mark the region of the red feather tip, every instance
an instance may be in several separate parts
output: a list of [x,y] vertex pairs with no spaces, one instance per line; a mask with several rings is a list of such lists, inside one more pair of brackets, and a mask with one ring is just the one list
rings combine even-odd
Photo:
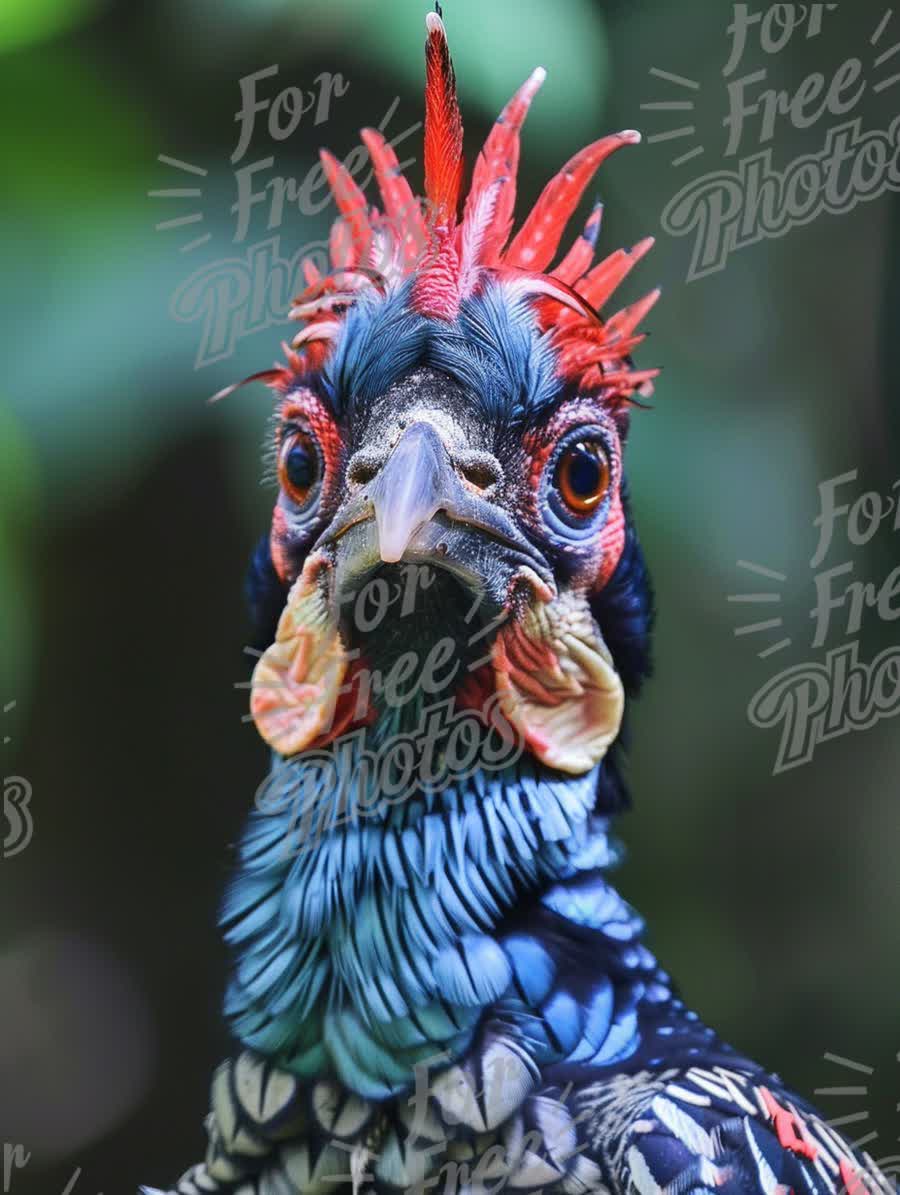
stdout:
[[448,225],[456,221],[463,174],[463,127],[457,96],[455,75],[443,22],[436,12],[427,15],[426,70],[424,156],[425,190],[428,201],[433,205],[436,223]]

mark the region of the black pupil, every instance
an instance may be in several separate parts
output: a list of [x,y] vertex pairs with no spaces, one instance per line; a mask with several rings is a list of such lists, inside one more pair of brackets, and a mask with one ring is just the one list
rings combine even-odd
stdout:
[[570,452],[568,466],[568,481],[573,494],[583,498],[592,498],[602,485],[602,475],[601,462],[596,449],[584,444],[579,444]]
[[318,469],[318,461],[314,450],[311,445],[303,441],[298,441],[289,449],[285,462],[285,471],[291,486],[298,490],[305,490],[311,488],[317,479]]

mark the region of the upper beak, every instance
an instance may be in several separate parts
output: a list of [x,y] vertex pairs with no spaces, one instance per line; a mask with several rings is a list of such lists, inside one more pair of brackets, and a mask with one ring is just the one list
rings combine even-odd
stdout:
[[378,532],[379,549],[382,562],[391,563],[399,561],[417,532],[440,511],[451,513],[464,505],[467,494],[454,469],[448,453],[435,429],[428,423],[418,422],[408,428],[399,441],[369,491],[369,497],[374,509]]

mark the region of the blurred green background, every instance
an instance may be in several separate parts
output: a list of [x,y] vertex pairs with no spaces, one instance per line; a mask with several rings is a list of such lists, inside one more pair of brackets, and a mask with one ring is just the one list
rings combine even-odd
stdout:
[[[34,840],[22,854],[0,860],[0,1143],[21,1143],[33,1157],[10,1187],[18,1195],[61,1191],[79,1166],[76,1195],[134,1191],[138,1181],[168,1182],[201,1155],[209,1073],[226,1047],[217,1012],[225,969],[214,920],[231,848],[266,761],[244,714],[249,661],[241,576],[273,500],[258,480],[270,400],[259,387],[211,409],[204,398],[278,356],[279,323],[241,337],[233,354],[196,369],[202,324],[172,317],[173,298],[191,274],[278,234],[282,257],[326,235],[332,213],[290,218],[272,231],[259,204],[244,244],[233,243],[239,79],[276,63],[280,73],[259,86],[266,97],[338,71],[349,86],[318,128],[307,114],[289,140],[271,141],[262,116],[243,163],[274,157],[271,173],[303,179],[321,142],[346,157],[360,126],[379,122],[396,97],[392,134],[420,120],[422,4],[417,0],[0,0],[0,157],[3,161],[0,428],[2,627],[4,766],[33,785]],[[789,664],[822,657],[810,648],[818,484],[857,468],[859,488],[886,493],[897,475],[900,279],[896,199],[890,194],[735,252],[721,272],[687,283],[692,244],[661,229],[662,210],[681,185],[723,167],[728,4],[655,0],[445,0],[471,153],[508,95],[538,62],[551,71],[525,132],[521,211],[567,156],[601,132],[637,125],[650,139],[610,161],[594,188],[607,204],[600,246],[607,251],[655,232],[658,247],[625,287],[631,299],[658,282],[665,288],[639,362],[666,366],[650,412],[636,414],[629,453],[636,512],[658,592],[657,675],[636,710],[631,770],[635,807],[620,826],[631,852],[619,883],[650,921],[652,944],[712,1025],[803,1089],[856,1083],[867,1092],[820,1101],[829,1116],[869,1114],[846,1126],[877,1158],[898,1154],[900,748],[894,719],[820,746],[810,765],[772,776],[778,735],[751,727],[745,709],[755,690]],[[874,58],[900,37],[900,16],[875,48],[870,40],[886,9],[866,0],[827,13],[819,37],[794,36],[781,54],[765,56],[754,32],[738,74],[767,67],[770,85],[793,93],[812,70],[830,77],[848,55],[859,53],[869,85],[858,109],[866,127],[888,128],[900,91],[873,86],[892,71]],[[863,550],[837,542],[826,564],[853,560],[855,578],[880,581],[899,559],[900,537],[884,527]],[[826,114],[809,130],[780,119],[770,144],[779,165],[818,149],[837,118]],[[863,660],[897,641],[896,625],[868,617],[860,639]],[[778,609],[728,602],[728,595],[777,589]],[[733,634],[757,618],[782,617],[779,634]],[[776,585],[737,567],[751,560],[788,577]],[[874,1069],[851,1073],[823,1057],[829,1051]],[[757,654],[786,633],[793,648],[761,660]],[[760,149],[758,122],[750,121],[741,155]],[[692,89],[650,74],[651,66],[694,81]],[[694,109],[641,109],[642,103],[692,101]],[[200,191],[182,199],[147,194],[175,187]],[[667,141],[653,136],[689,124],[695,133]],[[705,153],[677,167],[671,161],[701,143]],[[418,134],[402,143],[400,158],[418,156]],[[194,222],[157,230],[156,225],[199,212]],[[828,647],[848,639],[837,618]]]

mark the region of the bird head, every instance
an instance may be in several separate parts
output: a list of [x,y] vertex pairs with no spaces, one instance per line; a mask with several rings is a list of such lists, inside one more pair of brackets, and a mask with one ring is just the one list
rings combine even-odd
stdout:
[[405,728],[395,712],[412,701],[444,699],[480,718],[486,731],[513,739],[546,767],[577,776],[593,769],[620,735],[625,691],[636,687],[645,669],[650,597],[628,506],[622,459],[631,406],[649,391],[654,371],[637,371],[631,361],[639,323],[658,295],[656,291],[607,319],[598,311],[652,243],[649,239],[593,265],[599,206],[567,254],[554,266],[563,231],[596,169],[617,147],[640,139],[629,130],[582,149],[552,180],[519,230],[511,238],[520,129],[544,71],[535,71],[506,106],[476,162],[467,199],[461,205],[462,127],[443,23],[430,13],[426,47],[425,198],[415,198],[389,145],[372,129],[363,132],[381,194],[381,210],[371,208],[347,170],[326,152],[321,162],[341,213],[332,233],[330,270],[305,266],[306,287],[291,312],[301,326],[280,365],[259,375],[277,394],[274,446],[278,491],[272,526],[254,566],[257,607],[279,616],[254,673],[250,708],[261,735],[280,755],[293,756],[380,720]]

